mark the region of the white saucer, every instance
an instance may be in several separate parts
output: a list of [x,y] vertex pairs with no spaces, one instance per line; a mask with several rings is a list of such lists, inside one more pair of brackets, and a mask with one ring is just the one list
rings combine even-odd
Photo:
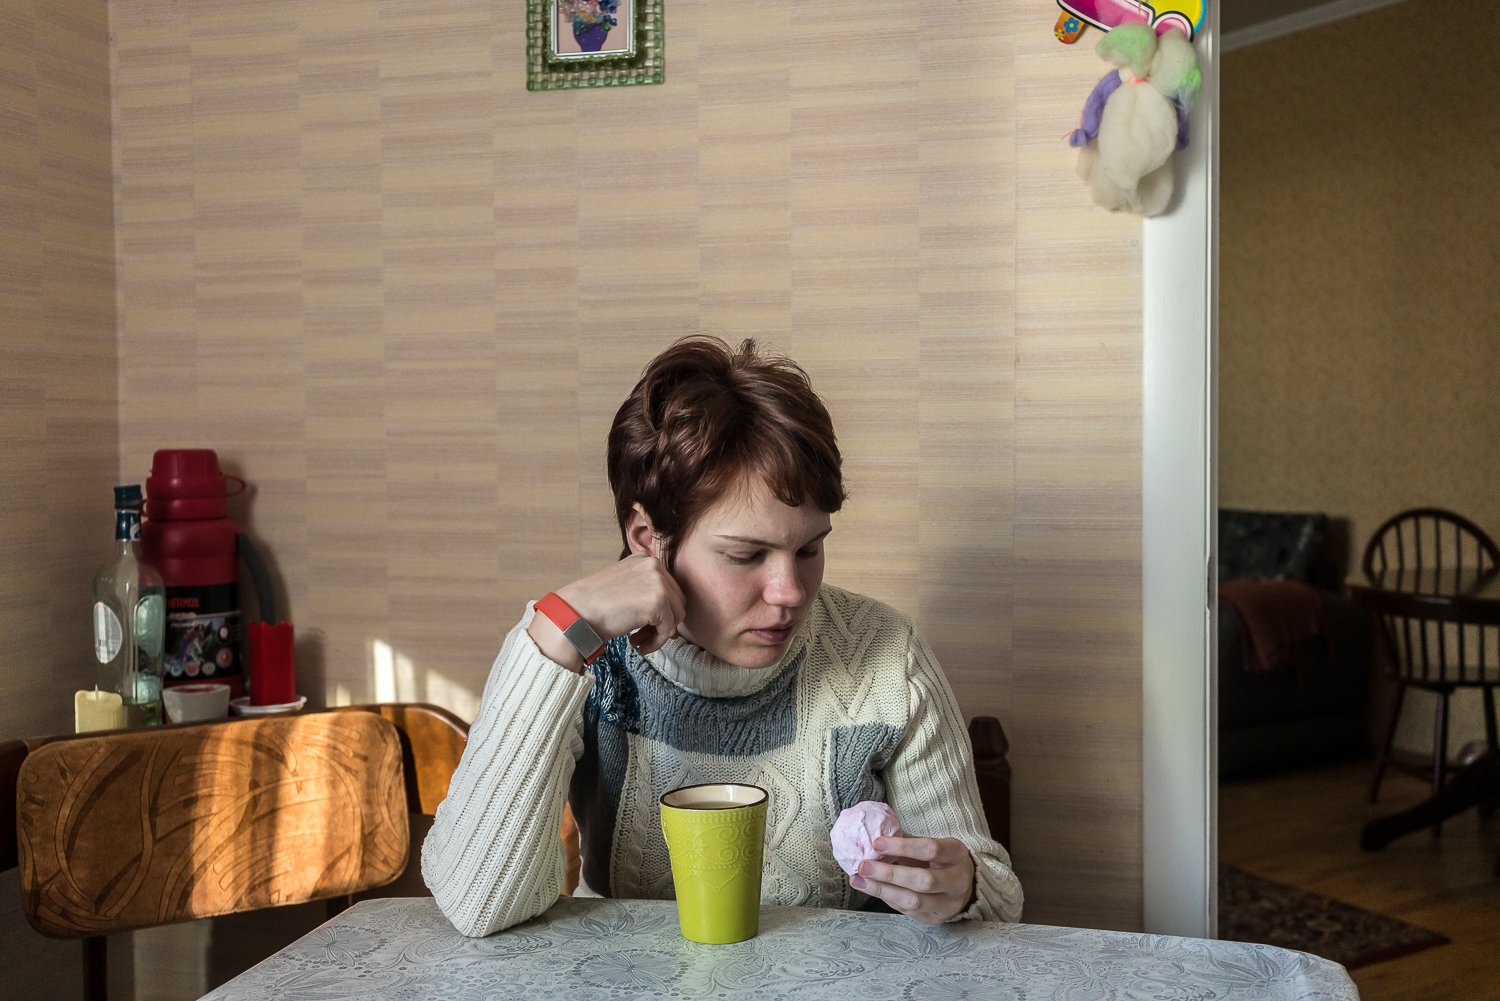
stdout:
[[230,700],[229,704],[230,714],[241,716],[265,716],[291,713],[299,711],[305,706],[307,700],[306,696],[298,696],[294,702],[282,704],[256,706],[250,703],[251,696],[244,696]]

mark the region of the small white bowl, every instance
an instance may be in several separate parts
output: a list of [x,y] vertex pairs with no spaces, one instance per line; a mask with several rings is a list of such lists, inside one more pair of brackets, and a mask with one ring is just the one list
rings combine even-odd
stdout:
[[247,717],[267,716],[293,713],[301,710],[305,705],[307,700],[306,696],[298,696],[296,700],[290,703],[258,706],[252,705],[250,696],[243,696],[229,701],[230,711],[235,715]]
[[168,721],[173,723],[206,721],[225,718],[228,714],[231,686],[221,683],[190,683],[166,687],[162,690],[162,701]]

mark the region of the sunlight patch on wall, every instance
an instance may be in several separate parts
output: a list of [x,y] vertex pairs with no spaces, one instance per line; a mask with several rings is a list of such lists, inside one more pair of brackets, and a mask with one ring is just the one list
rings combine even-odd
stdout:
[[436,672],[428,671],[425,677],[426,696],[424,700],[446,708],[465,721],[472,722],[477,715],[480,701],[479,694],[465,685],[451,680]]
[[415,669],[411,660],[384,641],[376,639],[373,643],[373,673],[374,701],[381,702],[420,701],[415,696],[416,692]]
[[[479,694],[466,685],[454,681],[431,669],[419,670],[410,658],[384,641],[376,639],[372,644],[372,663],[374,702],[427,702],[446,708],[464,720],[472,721],[477,714]],[[338,694],[341,698],[346,693],[341,685]]]

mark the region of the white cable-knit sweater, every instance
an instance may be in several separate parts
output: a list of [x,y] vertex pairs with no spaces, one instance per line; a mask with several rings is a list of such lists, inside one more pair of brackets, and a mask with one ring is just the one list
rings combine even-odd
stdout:
[[771,904],[858,907],[870,899],[852,888],[831,855],[829,830],[842,809],[868,798],[888,802],[910,835],[957,838],[976,861],[976,901],[960,918],[1019,920],[1023,894],[1005,849],[989,837],[974,776],[971,747],[954,697],[934,658],[908,618],[878,602],[825,584],[783,658],[771,668],[737,668],[680,639],[644,658],[618,637],[584,675],[574,675],[543,655],[527,633],[533,606],[508,636],[491,672],[465,751],[421,851],[424,877],[442,911],[464,935],[487,935],[542,913],[559,897],[566,864],[558,834],[564,802],[570,795],[581,832],[584,882],[607,896],[669,898],[673,895],[669,858],[659,824],[658,797],[681,784],[729,781],[753,783],[770,790],[761,898]]

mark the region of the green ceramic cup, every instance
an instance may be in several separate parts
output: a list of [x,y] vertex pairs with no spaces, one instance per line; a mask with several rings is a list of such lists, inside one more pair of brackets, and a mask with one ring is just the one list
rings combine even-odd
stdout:
[[758,932],[762,867],[768,799],[768,791],[753,785],[719,783],[681,787],[663,795],[660,800],[661,823],[671,860],[681,932],[686,939],[704,944],[727,944],[753,938]]

